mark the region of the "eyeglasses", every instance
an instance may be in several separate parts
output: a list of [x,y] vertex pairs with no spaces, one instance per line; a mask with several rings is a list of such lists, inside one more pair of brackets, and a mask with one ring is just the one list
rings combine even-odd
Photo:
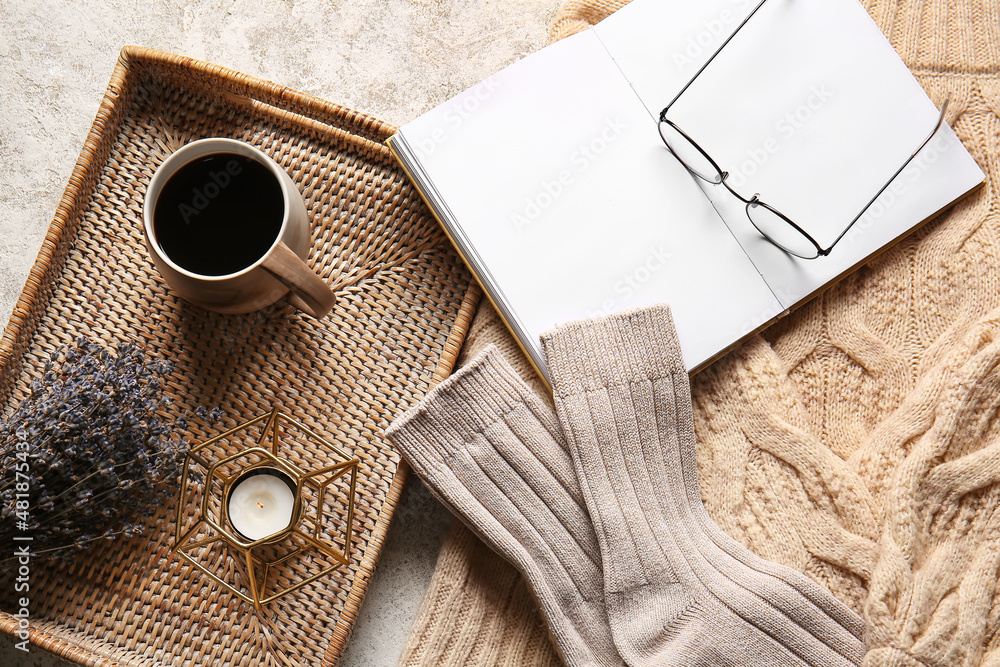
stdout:
[[828,255],[834,247],[930,141],[942,126],[948,101],[943,104],[936,124],[933,130],[876,193],[830,245],[824,248],[798,224],[764,201],[756,194],[749,198],[737,193],[727,181],[730,172],[723,171],[702,147],[667,117],[667,112],[767,0],[762,0],[659,114],[659,133],[666,147],[681,163],[693,175],[709,183],[724,186],[731,194],[744,203],[747,216],[752,224],[763,237],[785,252],[803,259],[812,259]]

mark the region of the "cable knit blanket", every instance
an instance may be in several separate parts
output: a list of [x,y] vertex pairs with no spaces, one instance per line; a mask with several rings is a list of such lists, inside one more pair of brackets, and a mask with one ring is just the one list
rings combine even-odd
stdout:
[[[988,176],[982,188],[822,295],[692,379],[701,490],[709,514],[729,534],[761,556],[800,570],[865,617],[868,665],[1000,665],[1000,602],[997,598],[1000,567],[1000,248],[996,177],[1000,163],[1000,0],[866,0],[862,2],[938,106],[949,93],[948,121]],[[401,662],[408,665],[559,665],[525,585],[512,569],[458,525],[447,543]],[[468,359],[488,343],[496,343],[523,376],[544,391],[491,308],[485,303],[474,322],[463,356]],[[589,26],[625,3],[600,0],[571,0],[563,5],[551,29],[555,40]]]

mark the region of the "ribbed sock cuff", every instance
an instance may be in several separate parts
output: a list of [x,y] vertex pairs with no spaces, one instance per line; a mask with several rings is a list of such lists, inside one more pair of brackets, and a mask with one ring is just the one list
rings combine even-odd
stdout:
[[568,323],[542,335],[541,340],[556,394],[562,396],[603,389],[609,386],[625,384],[635,380],[656,380],[678,372],[687,373],[669,308],[664,304],[632,310],[595,320]]
[[621,667],[622,663],[613,645],[603,600],[598,546],[583,504],[565,483],[573,469],[567,454],[555,439],[558,435],[554,414],[549,425],[540,417],[542,401],[507,362],[496,346],[488,346],[478,357],[428,394],[416,407],[400,416],[385,433],[435,495],[478,536],[524,574],[537,598],[557,647],[569,665]]
[[434,459],[441,459],[441,453],[450,452],[499,421],[506,415],[532,398],[532,391],[518,374],[505,361],[496,346],[491,344],[471,362],[435,387],[420,403],[398,417],[386,430],[386,435],[403,453],[424,456],[432,453]]

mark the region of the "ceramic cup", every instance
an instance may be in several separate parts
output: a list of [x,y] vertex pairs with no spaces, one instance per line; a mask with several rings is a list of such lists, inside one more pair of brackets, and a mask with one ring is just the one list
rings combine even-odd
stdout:
[[147,189],[143,209],[146,245],[159,272],[175,293],[194,304],[216,312],[232,314],[247,313],[270,305],[287,295],[289,304],[316,318],[322,318],[332,309],[335,297],[328,285],[305,262],[310,243],[309,222],[303,198],[288,174],[266,154],[245,142],[223,138],[211,138],[191,142],[170,155],[155,172]]

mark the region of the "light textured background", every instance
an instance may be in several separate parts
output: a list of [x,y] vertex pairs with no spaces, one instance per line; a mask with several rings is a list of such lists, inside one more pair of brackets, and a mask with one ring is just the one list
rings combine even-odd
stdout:
[[[0,322],[7,322],[93,120],[122,45],[133,44],[187,55],[270,80],[400,125],[546,43],[548,26],[559,0],[109,0],[0,0]],[[405,491],[341,666],[373,667],[395,664],[432,569],[450,517],[414,478]],[[64,664],[34,648],[28,655],[14,649],[9,639],[0,639],[0,665],[33,667]]]

